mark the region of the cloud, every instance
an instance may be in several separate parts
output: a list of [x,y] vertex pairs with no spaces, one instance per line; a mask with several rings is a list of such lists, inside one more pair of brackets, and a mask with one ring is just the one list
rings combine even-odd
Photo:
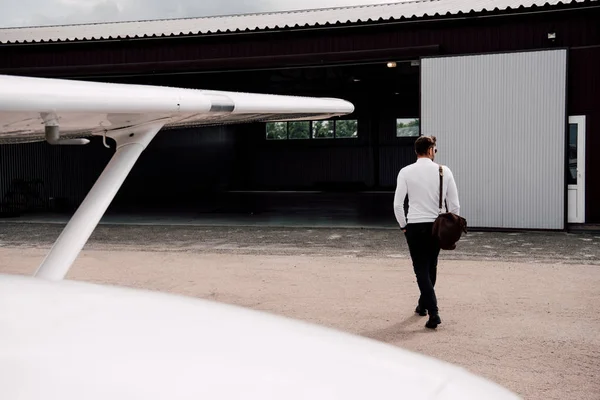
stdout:
[[86,3],[73,1],[56,1],[58,7],[48,10],[43,6],[32,13],[23,15],[22,20],[28,21],[27,25],[50,25],[63,24],[90,23],[108,21],[117,21],[121,19],[122,11],[117,1],[105,0],[106,1],[90,2]]
[[393,0],[304,0],[300,3],[294,0],[190,0],[20,0],[16,3],[12,0],[0,0],[0,7],[3,11],[0,17],[0,27],[5,27],[107,22],[173,18],[198,17],[205,16],[289,10],[301,8],[306,9],[352,5],[393,2]]

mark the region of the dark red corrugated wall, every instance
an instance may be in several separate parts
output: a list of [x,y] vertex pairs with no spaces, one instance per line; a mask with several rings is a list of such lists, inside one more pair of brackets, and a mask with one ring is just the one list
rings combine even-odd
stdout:
[[[270,33],[143,40],[125,40],[121,41],[0,46],[0,73],[14,73],[45,76],[73,76],[154,73],[160,72],[216,70],[227,68],[235,69],[319,64],[329,61],[350,61],[392,57],[410,57],[438,52],[452,54],[521,50],[563,46],[574,47],[598,44],[598,22],[600,18],[600,6],[590,9],[527,15],[517,15],[489,18],[469,18],[444,21],[311,31],[289,31]],[[556,43],[551,42],[546,38],[549,32],[557,33]],[[439,50],[427,46],[439,46]]]

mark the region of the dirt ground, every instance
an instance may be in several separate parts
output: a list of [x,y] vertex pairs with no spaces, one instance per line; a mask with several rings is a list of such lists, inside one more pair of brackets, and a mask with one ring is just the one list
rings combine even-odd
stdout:
[[[426,319],[413,314],[418,292],[406,245],[399,232],[393,230],[229,228],[100,226],[68,274],[69,279],[149,289],[211,299],[305,320],[386,342],[457,364],[499,383],[528,399],[600,399],[600,235],[555,233],[468,233],[455,252],[441,252],[437,289],[442,323],[435,332],[424,328]],[[0,223],[0,273],[32,274],[62,229],[57,225]]]

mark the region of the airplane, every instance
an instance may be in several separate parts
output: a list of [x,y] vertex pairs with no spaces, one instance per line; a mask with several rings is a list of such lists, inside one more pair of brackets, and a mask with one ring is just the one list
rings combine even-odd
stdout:
[[176,135],[175,128],[249,122],[327,119],[352,113],[354,105],[342,99],[260,94],[0,75],[0,144],[46,141],[52,145],[86,145],[93,135],[114,140],[116,148],[111,159],[32,277],[0,273],[0,398],[8,400],[53,399],[240,399],[463,399],[520,399],[517,394],[458,366],[371,339],[272,314],[206,300],[149,291],[71,281],[64,278],[142,152],[157,134]]

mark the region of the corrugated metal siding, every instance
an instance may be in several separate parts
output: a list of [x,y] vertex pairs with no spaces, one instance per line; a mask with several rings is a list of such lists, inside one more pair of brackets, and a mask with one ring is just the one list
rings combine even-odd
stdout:
[[395,188],[397,174],[401,168],[415,161],[416,157],[412,145],[395,145],[383,146],[375,150],[379,153],[379,177],[376,176],[371,154],[373,149],[367,145],[347,146],[334,146],[308,147],[292,141],[288,143],[278,143],[274,145],[259,147],[253,151],[254,155],[246,162],[251,171],[245,188],[282,190],[283,189],[335,189],[339,187],[351,187],[358,191],[380,187],[390,191]]
[[426,17],[445,16],[475,12],[514,10],[518,8],[540,7],[550,5],[590,2],[596,2],[596,0],[423,0],[381,4],[296,11],[196,18],[111,23],[0,29],[0,43],[89,40],[94,39],[126,38],[235,32],[300,27],[322,26],[363,22],[374,22]]
[[[67,146],[52,146],[44,142],[13,145],[0,145],[0,203],[3,203],[3,209],[16,209],[26,212],[39,210],[51,211],[61,207],[72,208],[80,203],[89,189],[95,181],[110,155],[99,152],[99,146],[90,145],[81,147]],[[32,191],[25,195],[29,203],[24,205],[23,189]],[[19,182],[26,182],[27,188],[19,186]],[[56,199],[60,203],[55,203],[52,199]],[[22,193],[16,198],[15,193]]]
[[467,218],[470,226],[483,227],[541,229],[562,229],[564,225],[565,163],[564,159],[566,108],[566,50],[547,51],[424,59],[422,65],[422,133],[438,137],[438,162],[450,166],[457,182],[461,204],[461,213]]
[[380,155],[379,160],[380,169],[379,184],[382,187],[394,190],[396,186],[398,172],[404,167],[416,161],[416,156],[414,150],[414,145],[409,145],[387,146],[382,146],[379,151]]
[[[212,128],[176,130],[160,133],[144,152],[119,191],[112,205],[117,206],[136,205],[149,205],[190,204],[207,193],[227,186],[234,170],[235,146],[234,129],[227,127],[210,127]],[[19,211],[30,212],[37,210],[52,211],[71,211],[81,203],[114,153],[114,143],[110,141],[111,149],[104,148],[101,138],[94,137],[89,145],[83,146],[52,146],[44,142],[13,145],[0,145],[0,203],[4,203],[0,211],[14,210],[14,199],[6,196],[15,191],[15,183],[19,180],[38,182],[30,187],[40,188],[41,200],[34,202],[27,208],[17,207]]]
[[235,127],[227,126],[210,127],[175,130],[162,132],[151,143],[142,155],[115,200],[115,204],[135,204],[158,205],[192,204],[207,193],[222,190],[228,187],[234,169],[235,153]]
[[264,147],[256,152],[254,160],[247,166],[253,169],[250,185],[255,188],[276,189],[320,189],[352,186],[359,190],[372,186],[373,182],[373,169],[370,161],[369,150],[368,146],[326,147],[308,147],[302,146],[294,147],[292,141],[289,146],[270,146]]
[[[373,186],[372,148],[367,144],[351,139],[337,140],[335,149],[324,142],[291,141],[287,143],[269,143],[264,140],[264,131],[260,124],[249,126],[229,126],[179,130],[160,133],[144,152],[116,196],[110,207],[126,207],[192,205],[223,190],[248,189],[325,189],[337,187],[362,190]],[[44,142],[0,146],[0,199],[11,190],[14,179],[39,180],[45,189],[45,199],[61,199],[69,211],[79,205],[114,153],[114,148],[105,149],[100,138],[92,138],[92,143],[86,146],[51,146]]]
[[[48,205],[48,179],[50,175],[50,170],[42,147],[36,144],[29,147],[30,151],[26,162],[20,158],[22,147],[14,145],[0,146],[0,170],[2,174],[0,178],[0,202],[4,207],[21,209],[23,207],[32,207],[40,209],[47,209]],[[33,201],[28,205],[24,204],[25,198],[22,194],[22,187],[17,186],[20,180],[26,182],[31,182],[39,180],[41,184],[34,184],[30,186],[41,199],[37,201]]]

